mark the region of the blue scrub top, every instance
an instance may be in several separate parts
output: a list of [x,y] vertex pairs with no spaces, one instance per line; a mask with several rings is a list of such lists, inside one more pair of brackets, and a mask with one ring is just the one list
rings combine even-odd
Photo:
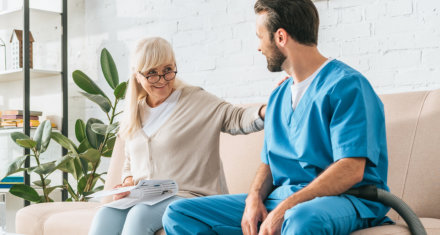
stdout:
[[[363,180],[353,187],[373,184],[380,188],[387,190],[387,170],[388,166],[385,123],[383,105],[366,78],[356,70],[337,60],[332,60],[316,76],[304,94],[294,111],[292,107],[291,86],[293,81],[291,77],[274,90],[269,99],[265,119],[265,134],[264,145],[261,156],[262,161],[270,166],[274,184],[277,188],[269,195],[268,199],[283,200],[307,185],[312,181],[329,166],[340,159],[350,157],[366,157],[367,161]],[[362,218],[382,218],[389,209],[382,204],[362,199],[349,195],[344,195],[351,200]]]

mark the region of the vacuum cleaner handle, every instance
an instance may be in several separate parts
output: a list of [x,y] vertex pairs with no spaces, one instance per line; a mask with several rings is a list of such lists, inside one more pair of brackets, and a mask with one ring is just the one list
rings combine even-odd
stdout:
[[396,196],[389,192],[385,190],[378,188],[374,185],[368,185],[360,187],[351,189],[344,193],[351,195],[361,198],[373,201],[379,202],[394,209],[406,222],[412,235],[427,235],[426,231],[423,225],[418,217],[405,202]]

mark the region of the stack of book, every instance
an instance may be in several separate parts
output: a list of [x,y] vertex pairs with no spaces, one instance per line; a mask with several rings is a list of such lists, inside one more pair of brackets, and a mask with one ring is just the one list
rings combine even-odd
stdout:
[[[4,111],[1,117],[2,121],[1,126],[6,128],[9,127],[23,127],[24,122],[23,117],[23,111],[21,110],[6,110],[8,111]],[[43,112],[37,111],[30,111],[30,127],[38,127],[40,123],[39,120],[39,116],[41,116]]]
[[23,184],[24,182],[24,177],[22,176],[8,176],[6,177],[0,181],[0,188],[11,188],[13,185],[18,184]]

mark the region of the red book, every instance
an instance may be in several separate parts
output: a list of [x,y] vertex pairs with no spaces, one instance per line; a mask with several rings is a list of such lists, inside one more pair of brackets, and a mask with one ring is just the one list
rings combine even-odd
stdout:
[[[23,119],[23,115],[2,115],[2,119]],[[39,117],[37,116],[30,116],[30,120],[39,120]]]

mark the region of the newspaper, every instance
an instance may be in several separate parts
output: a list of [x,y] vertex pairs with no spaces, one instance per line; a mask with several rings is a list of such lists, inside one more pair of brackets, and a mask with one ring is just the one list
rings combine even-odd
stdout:
[[176,182],[172,180],[141,180],[137,185],[133,186],[117,188],[110,190],[102,191],[89,195],[89,197],[96,198],[108,196],[117,194],[125,192],[130,192],[129,195],[121,199],[102,205],[102,206],[114,208],[119,209],[126,209],[131,207],[139,203],[142,203],[148,205],[154,205],[177,194],[178,190],[178,186]]

